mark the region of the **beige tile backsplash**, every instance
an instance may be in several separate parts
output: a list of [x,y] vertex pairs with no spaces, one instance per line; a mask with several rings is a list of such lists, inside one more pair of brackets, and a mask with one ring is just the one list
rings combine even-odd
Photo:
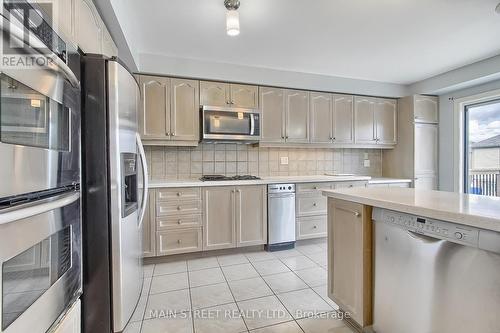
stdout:
[[[292,148],[264,148],[245,145],[227,144],[201,144],[197,147],[172,147],[150,146],[145,147],[146,156],[151,180],[197,179],[204,174],[242,175],[247,174],[262,176],[286,176],[309,175],[320,175],[326,172],[345,173],[352,173],[360,175],[382,176],[382,153],[380,149],[332,149]],[[370,161],[370,167],[363,167],[364,153],[367,153]],[[280,165],[280,157],[288,157],[289,165]]]

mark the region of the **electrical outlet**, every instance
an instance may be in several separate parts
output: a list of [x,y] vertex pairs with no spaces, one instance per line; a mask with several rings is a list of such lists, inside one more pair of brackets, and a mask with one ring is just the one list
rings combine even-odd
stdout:
[[370,160],[369,159],[365,159],[364,162],[364,167],[370,167]]
[[364,159],[367,160],[368,160],[369,156],[368,158],[368,153],[364,153]]
[[280,164],[283,165],[288,165],[288,157],[280,157]]

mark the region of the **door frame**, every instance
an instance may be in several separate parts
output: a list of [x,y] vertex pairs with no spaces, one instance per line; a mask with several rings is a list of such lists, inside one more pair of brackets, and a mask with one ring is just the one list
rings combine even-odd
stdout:
[[454,159],[454,192],[464,193],[465,185],[465,165],[467,158],[465,155],[466,135],[465,137],[466,123],[465,119],[466,113],[466,109],[470,106],[486,103],[500,99],[500,89],[495,90],[460,98],[453,100],[454,104],[454,125],[453,129],[454,133],[453,145]]

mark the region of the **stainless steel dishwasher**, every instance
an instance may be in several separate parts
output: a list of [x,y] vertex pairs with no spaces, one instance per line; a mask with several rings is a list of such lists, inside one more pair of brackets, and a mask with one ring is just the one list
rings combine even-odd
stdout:
[[496,333],[500,332],[500,233],[383,209],[375,208],[373,212],[375,227],[374,322],[373,329],[378,333],[463,333],[467,332]]
[[268,242],[266,248],[269,251],[275,251],[293,248],[295,245],[296,235],[295,224],[295,184],[274,184],[272,185],[268,185]]

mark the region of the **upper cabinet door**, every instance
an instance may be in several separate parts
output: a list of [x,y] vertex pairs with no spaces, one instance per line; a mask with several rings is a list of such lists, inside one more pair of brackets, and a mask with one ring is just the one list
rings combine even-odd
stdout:
[[76,0],[76,41],[80,48],[86,53],[95,53],[102,54],[102,22],[98,13],[92,1],[93,0]]
[[372,144],[376,143],[375,130],[375,122],[374,111],[375,99],[366,97],[355,97],[354,101],[355,119],[355,142],[358,143]]
[[180,79],[171,79],[171,139],[181,141],[197,141],[199,138],[199,81]]
[[108,30],[104,27],[103,28],[103,33],[102,48],[102,52],[105,56],[112,57],[117,57],[118,55],[118,50]]
[[354,143],[354,125],[353,100],[353,96],[343,95],[333,95],[333,130],[332,134],[334,143]]
[[393,100],[385,99],[378,99],[375,105],[376,134],[377,143],[382,144],[396,144],[397,140],[397,101]]
[[275,143],[278,142],[284,142],[284,127],[285,93],[283,89],[268,87],[260,87],[259,92],[259,100],[261,111],[261,142]]
[[234,107],[248,108],[253,109],[258,109],[258,87],[256,86],[247,85],[231,84],[230,89],[231,94],[230,105]]
[[200,101],[201,105],[216,106],[223,107],[230,106],[230,85],[226,83],[216,82],[200,81]]
[[286,106],[286,118],[285,123],[286,125],[285,138],[287,142],[306,143],[309,141],[309,92],[305,91],[291,90],[286,90],[286,96],[285,100]]
[[438,123],[438,98],[433,96],[428,96],[416,95],[414,102],[414,118],[415,122]]
[[143,139],[148,140],[156,140],[154,139],[168,140],[170,136],[170,79],[162,77],[146,76],[141,76],[140,79],[141,86],[142,108],[140,108],[139,127],[139,131]]
[[311,133],[311,142],[316,143],[331,143],[332,139],[332,112],[333,106],[332,95],[327,93],[318,93],[314,92],[310,94],[310,111]]
[[66,40],[76,44],[74,26],[75,28],[75,0],[27,0],[30,2],[36,3],[49,17],[52,21],[52,24],[54,29],[60,37]]

